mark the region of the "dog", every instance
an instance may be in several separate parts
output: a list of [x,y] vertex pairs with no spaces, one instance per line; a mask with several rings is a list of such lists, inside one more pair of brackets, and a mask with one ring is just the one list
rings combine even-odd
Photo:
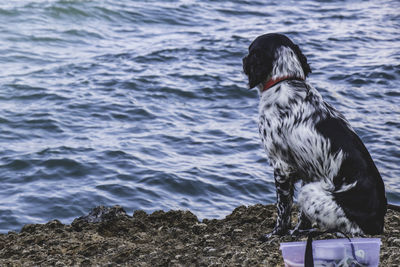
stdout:
[[[311,70],[306,58],[297,45],[284,35],[276,33],[269,33],[258,37],[249,45],[248,54],[243,59],[243,70],[248,78],[249,89],[258,88],[260,97],[258,127],[263,146],[268,155],[269,163],[273,167],[277,201],[277,221],[273,231],[264,237],[268,238],[274,235],[298,234],[316,227],[330,231],[337,231],[354,236],[368,234],[373,235],[382,233],[387,204],[383,180],[369,153],[361,140],[342,114],[322,99],[321,95],[306,79]],[[300,212],[296,227],[291,231],[291,214],[295,184],[300,184],[297,197]]]

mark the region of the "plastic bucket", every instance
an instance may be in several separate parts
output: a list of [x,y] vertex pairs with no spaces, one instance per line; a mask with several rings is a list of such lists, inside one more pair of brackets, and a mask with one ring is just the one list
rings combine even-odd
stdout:
[[[381,242],[380,238],[352,238],[350,243],[349,239],[341,239],[319,240],[313,241],[312,246],[313,250],[314,264],[316,266],[325,266],[328,264],[334,264],[331,266],[336,266],[335,264],[354,261],[363,265],[374,267],[379,265],[379,257]],[[279,244],[286,267],[297,267],[304,266],[304,259],[306,246],[306,242],[288,242]]]

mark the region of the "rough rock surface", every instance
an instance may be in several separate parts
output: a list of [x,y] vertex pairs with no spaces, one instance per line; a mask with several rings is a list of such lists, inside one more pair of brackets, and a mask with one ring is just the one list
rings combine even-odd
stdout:
[[[29,224],[24,226],[19,233],[11,232],[7,234],[0,234],[0,266],[90,266],[94,265],[109,266],[284,266],[278,243],[299,240],[291,237],[274,237],[268,241],[263,243],[258,240],[261,235],[272,230],[275,223],[275,207],[271,205],[257,205],[248,207],[242,206],[237,208],[223,220],[211,220],[205,219],[200,222],[195,215],[188,211],[157,211],[151,214],[147,214],[143,211],[135,211],[133,216],[129,216],[119,205],[111,208],[97,207],[88,215],[74,220],[71,225],[65,225],[56,220],[51,221],[45,224]],[[386,217],[385,234],[381,235],[382,243],[380,258],[381,266],[400,266],[400,259],[398,252],[400,248],[400,212],[389,210]],[[333,236],[327,234],[318,238],[329,238]]]

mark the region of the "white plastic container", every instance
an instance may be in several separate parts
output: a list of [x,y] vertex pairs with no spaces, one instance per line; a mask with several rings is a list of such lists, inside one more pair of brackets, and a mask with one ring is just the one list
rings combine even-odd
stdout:
[[[326,266],[329,264],[333,264],[330,266],[337,266],[338,263],[342,261],[350,261],[354,260],[363,265],[371,267],[377,267],[379,264],[379,257],[381,242],[380,238],[352,238],[351,242],[347,239],[316,240],[312,242],[314,262],[314,266]],[[280,246],[286,267],[304,267],[304,260],[306,245],[306,241],[302,242],[291,242],[281,243]],[[353,249],[351,245],[352,243],[355,251],[353,256]]]

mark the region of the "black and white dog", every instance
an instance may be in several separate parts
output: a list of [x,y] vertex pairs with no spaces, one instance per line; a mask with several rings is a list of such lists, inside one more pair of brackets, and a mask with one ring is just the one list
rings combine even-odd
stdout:
[[243,70],[248,77],[250,89],[256,86],[260,92],[259,115],[259,131],[263,145],[268,155],[270,163],[273,167],[277,196],[277,210],[278,216],[276,225],[272,232],[265,237],[288,234],[291,227],[291,210],[293,201],[294,185],[298,180],[302,183],[298,193],[298,203],[301,211],[298,224],[290,233],[297,234],[301,230],[310,229],[314,224],[323,229],[343,232],[351,235],[376,234],[382,233],[387,203],[383,181],[369,153],[362,142],[343,115],[323,100],[319,92],[305,80],[311,70],[306,58],[297,45],[284,35],[273,33],[260,36],[253,41],[249,48],[249,54],[243,58]]

